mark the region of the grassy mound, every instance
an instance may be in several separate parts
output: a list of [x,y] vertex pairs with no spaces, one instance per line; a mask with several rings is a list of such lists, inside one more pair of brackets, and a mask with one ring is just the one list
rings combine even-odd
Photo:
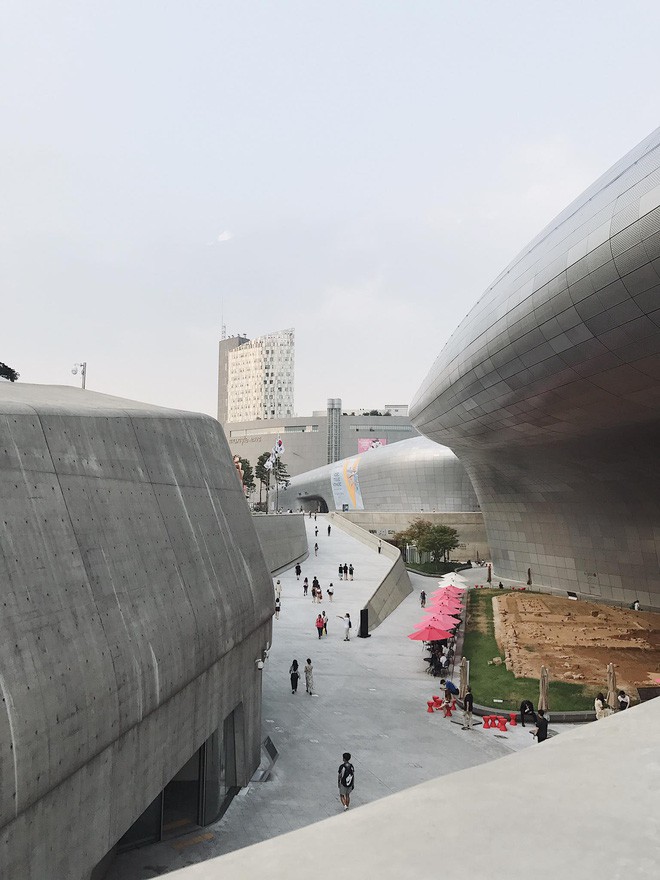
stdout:
[[[463,653],[470,661],[470,682],[476,703],[496,708],[516,710],[523,699],[531,699],[536,709],[539,697],[539,680],[531,678],[517,678],[503,665],[488,665],[488,661],[498,656],[504,660],[495,638],[493,616],[492,599],[494,595],[501,595],[504,590],[471,590],[468,595],[467,625]],[[551,680],[549,688],[549,711],[580,711],[593,709],[593,688],[564,682],[555,682]]]

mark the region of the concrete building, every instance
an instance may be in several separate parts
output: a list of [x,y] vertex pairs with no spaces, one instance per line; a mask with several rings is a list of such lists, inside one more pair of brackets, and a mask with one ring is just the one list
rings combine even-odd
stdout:
[[466,467],[484,513],[496,575],[525,581],[529,568],[534,586],[629,604],[637,597],[644,607],[660,608],[660,470],[656,464],[660,433],[660,128],[624,157],[542,231],[488,288],[443,349],[411,404],[411,419],[423,434],[452,448]]
[[0,384],[0,591],[3,603],[0,632],[0,876],[25,880],[85,880],[114,848],[156,839],[217,819],[236,787],[246,784],[261,759],[261,661],[271,640],[272,583],[223,433],[214,419],[69,388]]
[[218,420],[222,423],[255,420],[269,420],[289,417],[294,414],[295,333],[293,329],[287,329],[250,340],[242,336],[220,340],[219,347],[218,389]]
[[386,538],[406,528],[413,519],[420,517],[458,529],[461,543],[452,558],[487,558],[488,549],[483,519],[475,493],[464,467],[451,450],[423,437],[409,439],[346,458],[294,477],[287,488],[278,490],[278,504],[285,509],[300,510],[341,511],[343,516],[375,535]]
[[291,476],[296,476],[348,455],[357,454],[360,449],[375,444],[389,445],[418,434],[407,416],[376,416],[350,415],[342,406],[340,398],[330,398],[326,411],[317,412],[310,416],[252,421],[226,424],[224,428],[232,454],[248,459],[254,467],[260,454],[271,449],[278,436],[284,441],[285,451],[283,459]]

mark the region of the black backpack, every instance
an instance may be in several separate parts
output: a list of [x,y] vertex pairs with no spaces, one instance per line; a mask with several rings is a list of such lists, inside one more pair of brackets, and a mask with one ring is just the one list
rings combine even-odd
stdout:
[[347,788],[352,788],[354,783],[354,766],[348,762],[343,764],[342,765],[340,775],[340,784]]

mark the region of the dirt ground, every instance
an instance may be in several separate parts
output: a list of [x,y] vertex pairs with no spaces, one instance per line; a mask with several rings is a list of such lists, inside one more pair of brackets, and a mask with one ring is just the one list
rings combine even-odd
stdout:
[[495,637],[505,657],[506,666],[518,677],[538,677],[541,664],[548,666],[551,679],[603,687],[606,681],[606,668],[609,661],[614,663],[617,676],[617,685],[634,695],[636,686],[657,686],[660,682],[660,613],[637,612],[592,602],[574,601],[558,596],[518,593],[510,593],[493,598]]

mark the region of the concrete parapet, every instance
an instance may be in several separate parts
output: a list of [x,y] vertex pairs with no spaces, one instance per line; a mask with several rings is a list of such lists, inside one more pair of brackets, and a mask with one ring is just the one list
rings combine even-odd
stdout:
[[393,546],[366,531],[340,514],[334,513],[329,516],[334,524],[364,544],[373,548],[376,553],[381,542],[381,556],[392,560],[392,566],[386,576],[365,606],[369,612],[369,631],[373,630],[385,620],[412,591],[412,587],[408,573],[399,550]]

